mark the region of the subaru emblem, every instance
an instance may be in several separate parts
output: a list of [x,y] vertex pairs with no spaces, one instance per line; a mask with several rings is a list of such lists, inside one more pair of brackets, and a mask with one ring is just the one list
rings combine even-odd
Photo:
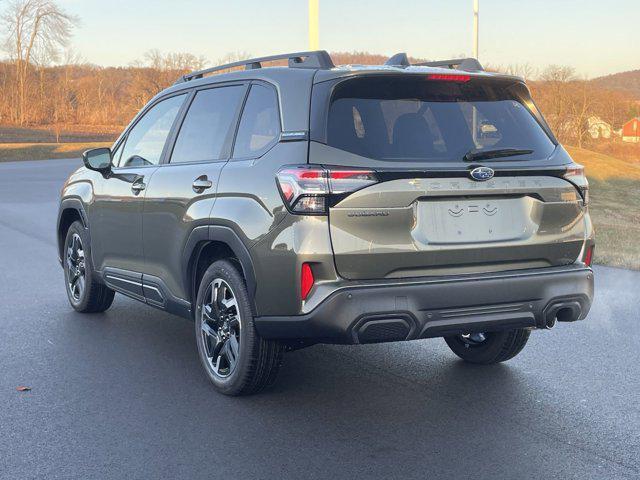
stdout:
[[494,170],[488,167],[478,167],[474,169],[470,172],[471,178],[477,181],[485,181],[489,180],[494,177]]

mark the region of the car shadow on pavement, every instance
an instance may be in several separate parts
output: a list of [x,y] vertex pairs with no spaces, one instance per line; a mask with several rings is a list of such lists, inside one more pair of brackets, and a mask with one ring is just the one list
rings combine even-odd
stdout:
[[[234,474],[262,478],[278,476],[278,468],[309,477],[340,473],[341,478],[356,478],[373,471],[380,478],[423,478],[424,471],[449,477],[474,475],[481,478],[512,471],[514,458],[536,466],[530,471],[523,470],[519,478],[552,476],[567,454],[581,461],[568,477],[592,474],[600,460],[592,451],[571,445],[565,434],[572,424],[557,424],[564,401],[560,389],[543,397],[536,389],[537,365],[527,357],[492,366],[474,366],[458,360],[439,339],[399,343],[357,346],[333,346],[319,345],[286,354],[279,378],[271,388],[254,396],[233,398],[216,393],[201,370],[195,346],[192,323],[119,297],[107,314],[81,315],[67,311],[48,334],[59,352],[49,359],[47,375],[66,383],[65,404],[48,404],[50,415],[69,416],[66,405],[79,405],[86,416],[104,422],[104,429],[146,439],[146,449],[171,451],[176,434],[189,436],[189,451],[181,451],[182,458],[203,459],[215,445],[218,457],[236,466]],[[591,425],[581,425],[580,435],[590,435]]]

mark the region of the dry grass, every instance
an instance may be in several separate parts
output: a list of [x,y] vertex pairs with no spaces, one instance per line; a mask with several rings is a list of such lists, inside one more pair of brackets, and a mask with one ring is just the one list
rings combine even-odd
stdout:
[[589,179],[597,180],[624,179],[640,181],[640,164],[630,161],[622,160],[608,155],[574,147],[565,147],[576,162],[585,166],[586,173]]
[[103,142],[114,141],[123,129],[123,127],[117,126],[74,125],[65,125],[45,127],[22,127],[6,125],[0,125],[0,143],[71,143],[78,142],[82,143],[93,142]]
[[586,172],[590,182],[590,212],[596,232],[595,263],[640,270],[640,199],[640,165],[634,162],[621,160],[610,156],[582,149],[566,147],[575,161],[585,166]]
[[590,150],[617,158],[622,160],[640,163],[640,143],[626,143],[619,141],[613,142],[598,142],[586,147],[589,151]]
[[79,142],[77,143],[0,143],[0,162],[13,161],[54,159],[59,158],[80,158],[84,151],[92,148],[112,146],[110,142]]
[[638,181],[634,181],[619,179],[612,179],[605,181],[592,179],[590,183],[590,194],[591,202],[590,211],[596,234],[595,262],[601,264],[640,270],[640,186]]

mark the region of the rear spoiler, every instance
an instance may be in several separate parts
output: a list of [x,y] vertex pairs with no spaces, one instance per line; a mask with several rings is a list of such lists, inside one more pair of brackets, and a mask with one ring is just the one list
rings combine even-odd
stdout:
[[484,69],[477,59],[473,58],[466,58],[443,60],[423,62],[411,64],[406,53],[398,53],[389,58],[385,63],[386,66],[406,67],[413,66],[420,66],[437,67],[461,70],[461,71],[476,72],[484,71]]

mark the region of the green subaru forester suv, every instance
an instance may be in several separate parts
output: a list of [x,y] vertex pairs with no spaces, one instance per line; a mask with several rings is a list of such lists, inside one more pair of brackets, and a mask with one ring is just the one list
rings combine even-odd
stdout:
[[475,58],[412,64],[400,53],[381,66],[334,66],[326,51],[312,51],[252,59],[188,74],[150,100],[111,147],[84,152],[84,166],[73,173],[63,187],[57,226],[59,249],[69,302],[79,312],[104,312],[118,292],[154,307],[194,320],[196,345],[207,376],[219,392],[233,395],[253,393],[274,382],[284,352],[318,343],[355,344],[443,337],[455,354],[468,362],[486,364],[508,360],[523,350],[531,331],[585,318],[593,298],[593,230],[588,211],[588,184],[583,172],[554,137],[520,77],[485,72]]

